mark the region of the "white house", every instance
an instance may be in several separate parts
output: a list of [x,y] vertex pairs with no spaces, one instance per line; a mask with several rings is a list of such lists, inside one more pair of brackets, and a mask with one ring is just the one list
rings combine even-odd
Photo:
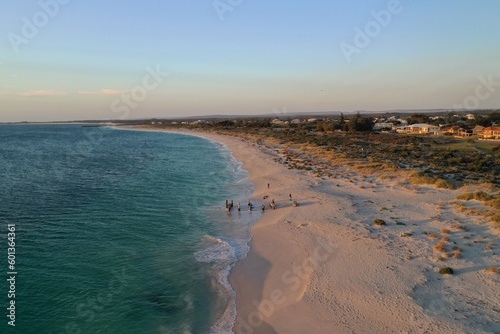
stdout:
[[423,123],[419,124],[415,124],[408,126],[409,133],[428,134],[430,134],[437,135],[441,133],[440,127]]
[[393,128],[393,124],[391,123],[375,123],[373,129],[376,130],[387,129],[391,129]]

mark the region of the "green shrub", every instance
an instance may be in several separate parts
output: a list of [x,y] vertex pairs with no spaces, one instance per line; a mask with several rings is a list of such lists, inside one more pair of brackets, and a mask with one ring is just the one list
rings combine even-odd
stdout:
[[454,272],[452,268],[448,267],[444,267],[439,270],[439,274],[444,275],[452,275]]

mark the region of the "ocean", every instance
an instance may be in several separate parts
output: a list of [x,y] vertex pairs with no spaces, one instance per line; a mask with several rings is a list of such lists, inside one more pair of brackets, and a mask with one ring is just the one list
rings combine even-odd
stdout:
[[[236,316],[234,291],[227,281],[228,274],[236,262],[247,255],[251,227],[260,217],[260,211],[246,211],[247,199],[252,197],[253,189],[248,174],[227,148],[218,143],[197,137],[178,134],[138,131],[127,131],[103,127],[88,127],[80,125],[0,125],[0,225],[3,231],[0,242],[3,289],[1,300],[2,318],[1,333],[197,333],[230,333]],[[15,228],[15,268],[8,268],[8,224]],[[225,211],[225,199],[242,202],[242,213]],[[9,272],[15,272],[15,297],[9,294]],[[15,327],[9,324],[9,305],[15,301]]]

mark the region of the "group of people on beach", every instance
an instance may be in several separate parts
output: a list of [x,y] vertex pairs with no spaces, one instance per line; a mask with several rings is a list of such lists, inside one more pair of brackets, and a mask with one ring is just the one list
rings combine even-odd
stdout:
[[[226,211],[229,212],[232,210],[233,206],[233,200],[226,200]],[[276,205],[273,197],[269,203],[269,207],[274,210],[276,209]],[[248,211],[252,211],[254,207],[249,198],[248,200]],[[241,206],[240,202],[237,202],[237,211],[240,212],[241,210]],[[262,204],[261,209],[264,213],[266,206],[267,205],[263,204]],[[293,207],[297,206],[297,202],[293,200]],[[289,201],[292,201],[292,195],[290,192],[289,197]],[[270,196],[266,195],[262,198],[265,200]],[[267,188],[270,189],[270,183],[267,183]]]

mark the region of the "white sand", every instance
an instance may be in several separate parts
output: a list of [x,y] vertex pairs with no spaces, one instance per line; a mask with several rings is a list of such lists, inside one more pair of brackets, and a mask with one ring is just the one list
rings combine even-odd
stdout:
[[[255,198],[261,200],[265,194],[276,200],[277,210],[267,209],[263,217],[253,229],[253,237],[250,254],[233,269],[230,280],[238,295],[237,305],[238,317],[234,333],[500,333],[500,275],[486,273],[485,269],[499,265],[500,242],[483,218],[475,216],[465,216],[449,203],[463,190],[440,190],[430,187],[417,187],[389,181],[361,177],[345,169],[333,180],[322,180],[302,171],[290,170],[274,160],[273,151],[236,138],[210,134],[201,135],[226,144],[249,172],[256,187]],[[433,248],[444,235],[451,239],[446,244],[449,253],[453,254],[452,247],[463,248],[462,258],[437,259],[444,254],[434,252]],[[455,275],[440,275],[436,271],[447,265],[455,270]],[[388,226],[376,227],[372,222],[378,218],[386,221]],[[292,207],[288,197],[290,193],[299,203],[299,207]],[[455,229],[452,225],[465,225],[469,231]],[[442,234],[443,227],[451,230],[450,234]],[[436,234],[438,239],[429,238],[429,234]]]

